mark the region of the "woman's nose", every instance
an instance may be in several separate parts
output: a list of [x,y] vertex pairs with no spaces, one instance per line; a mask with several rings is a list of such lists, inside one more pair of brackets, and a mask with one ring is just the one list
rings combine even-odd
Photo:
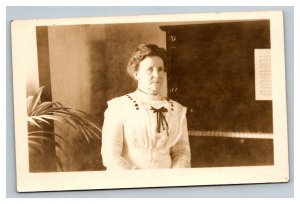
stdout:
[[154,77],[158,77],[158,70],[157,69],[153,69],[152,76]]

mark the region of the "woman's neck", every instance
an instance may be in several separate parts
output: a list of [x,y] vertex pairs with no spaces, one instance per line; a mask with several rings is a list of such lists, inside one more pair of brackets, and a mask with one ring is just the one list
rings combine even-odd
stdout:
[[156,93],[157,94],[151,93],[149,93],[139,88],[137,88],[137,91],[136,89],[135,94],[142,100],[143,100],[147,101],[152,100],[156,101],[163,100],[163,98],[160,94]]

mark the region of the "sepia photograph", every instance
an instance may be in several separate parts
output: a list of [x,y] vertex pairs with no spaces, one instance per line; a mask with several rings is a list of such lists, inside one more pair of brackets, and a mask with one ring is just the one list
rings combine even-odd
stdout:
[[162,15],[52,19],[16,20],[11,23],[14,100],[17,186],[18,192],[97,189],[207,185],[289,182],[287,115],[286,106],[283,12],[279,11],[257,11],[251,12],[175,14]]

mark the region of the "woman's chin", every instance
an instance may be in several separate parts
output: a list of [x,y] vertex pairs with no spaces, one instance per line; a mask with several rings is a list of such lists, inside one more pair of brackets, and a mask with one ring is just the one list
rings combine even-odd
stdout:
[[159,89],[154,89],[156,90],[152,89],[150,91],[151,94],[158,94],[159,93]]

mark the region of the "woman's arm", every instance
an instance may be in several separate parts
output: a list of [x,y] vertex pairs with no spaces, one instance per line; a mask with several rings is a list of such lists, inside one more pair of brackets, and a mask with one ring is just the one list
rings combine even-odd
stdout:
[[118,169],[131,169],[130,165],[128,163],[124,157],[122,157],[123,145],[123,123],[120,117],[120,113],[116,110],[116,107],[113,107],[109,106],[106,110],[104,116],[104,122],[102,132],[102,146],[101,151],[103,163],[106,168],[107,166],[107,170]]
[[188,135],[187,122],[186,117],[184,117],[182,124],[181,131],[181,135],[179,140],[171,149],[172,164],[172,168],[187,168],[191,167],[190,163],[191,157],[189,141]]

